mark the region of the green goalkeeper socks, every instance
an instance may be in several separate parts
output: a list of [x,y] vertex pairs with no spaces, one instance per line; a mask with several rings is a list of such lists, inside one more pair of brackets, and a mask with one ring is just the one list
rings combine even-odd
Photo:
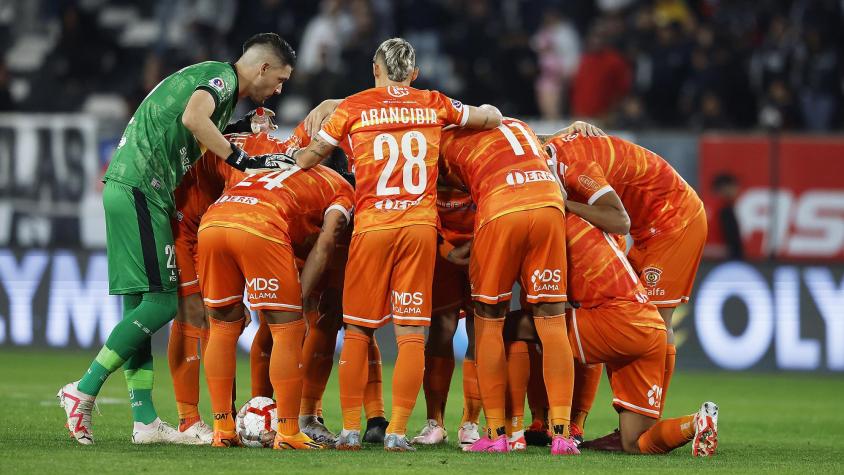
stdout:
[[153,362],[149,338],[125,364],[124,373],[128,389],[133,421],[149,424],[158,417],[152,400],[153,378]]

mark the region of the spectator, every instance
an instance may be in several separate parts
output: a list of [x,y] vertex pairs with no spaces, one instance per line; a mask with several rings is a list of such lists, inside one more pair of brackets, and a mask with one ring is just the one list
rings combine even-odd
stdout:
[[10,88],[10,77],[5,63],[0,57],[0,111],[4,112],[7,111],[13,111],[16,107],[12,99]]
[[580,59],[580,39],[573,25],[555,9],[550,9],[545,12],[543,26],[532,39],[531,44],[538,57],[539,74],[535,84],[537,101],[542,118],[549,120],[560,120],[565,107],[564,100],[566,96],[569,82],[577,70]]
[[632,80],[630,67],[622,55],[608,43],[601,24],[597,24],[588,35],[586,51],[582,56],[579,68],[573,81],[572,100],[572,114],[577,117],[605,118],[630,90]]
[[725,112],[723,103],[720,97],[712,91],[706,91],[702,95],[698,109],[691,118],[690,125],[697,130],[708,130],[712,129],[725,130],[734,128],[734,122]]
[[810,29],[806,32],[804,45],[798,50],[797,61],[798,86],[800,91],[799,99],[803,122],[810,131],[825,131],[831,128],[839,102],[842,72],[840,67],[839,52],[835,51],[834,46],[824,40],[822,32],[816,29]]
[[739,222],[735,210],[735,204],[739,190],[739,183],[735,176],[728,174],[720,174],[715,177],[712,184],[713,190],[718,200],[716,207],[717,225],[713,227],[719,231],[726,250],[725,257],[729,260],[743,260],[744,256],[743,243],[741,237]]
[[784,80],[779,79],[772,82],[768,88],[765,96],[762,100],[758,115],[758,125],[765,128],[772,129],[780,129],[793,130],[800,127],[800,119],[799,110],[794,102],[792,93],[788,88]]

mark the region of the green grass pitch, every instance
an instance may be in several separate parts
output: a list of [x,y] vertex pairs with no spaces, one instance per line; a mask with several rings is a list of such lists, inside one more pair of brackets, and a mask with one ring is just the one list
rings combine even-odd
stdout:
[[[118,473],[122,475],[138,473],[368,473],[514,473],[585,472],[682,473],[711,471],[742,472],[801,472],[824,473],[844,471],[844,414],[840,409],[844,391],[844,379],[839,375],[817,375],[679,372],[673,379],[666,415],[671,416],[693,412],[703,400],[712,399],[721,406],[719,455],[710,459],[692,459],[688,446],[666,456],[633,456],[585,451],[580,457],[551,457],[547,449],[533,448],[521,454],[464,454],[453,445],[421,449],[416,453],[385,453],[380,447],[370,446],[359,452],[283,452],[266,449],[213,449],[209,447],[133,446],[130,442],[131,419],[122,375],[117,374],[108,381],[100,397],[102,415],[94,415],[95,447],[81,447],[69,438],[63,426],[63,414],[54,397],[60,385],[79,376],[95,351],[62,352],[26,350],[1,350],[0,355],[0,400],[3,409],[0,421],[0,465],[3,473]],[[155,400],[161,417],[171,422],[177,421],[166,357],[157,358]],[[615,427],[616,416],[609,406],[609,391],[604,380],[587,426],[587,437],[602,435]],[[452,437],[456,437],[462,402],[459,364],[450,393],[446,423]],[[336,370],[329,384],[324,404],[328,426],[335,430],[340,427]],[[240,360],[238,378],[239,405],[249,393],[247,360]],[[415,432],[424,424],[424,401],[421,394],[410,427]],[[201,408],[208,418],[207,394],[203,388]],[[385,389],[389,387],[391,367],[385,367]],[[389,409],[389,390],[384,392]]]

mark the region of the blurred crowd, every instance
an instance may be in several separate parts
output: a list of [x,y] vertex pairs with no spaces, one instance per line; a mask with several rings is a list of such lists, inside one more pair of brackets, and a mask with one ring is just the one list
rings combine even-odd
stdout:
[[323,98],[343,96],[372,86],[371,59],[378,42],[392,36],[404,36],[415,46],[421,72],[417,87],[439,89],[470,104],[495,103],[507,115],[555,120],[565,117],[590,118],[614,128],[750,129],[755,128],[820,131],[839,130],[844,122],[844,55],[844,19],[841,0],[250,0],[77,0],[3,0],[0,9],[0,110],[73,111],[96,107],[96,100],[119,98],[127,115],[160,79],[184,65],[210,59],[236,59],[243,41],[256,32],[275,31],[287,39],[299,53],[298,67],[278,102],[282,117],[295,119]]

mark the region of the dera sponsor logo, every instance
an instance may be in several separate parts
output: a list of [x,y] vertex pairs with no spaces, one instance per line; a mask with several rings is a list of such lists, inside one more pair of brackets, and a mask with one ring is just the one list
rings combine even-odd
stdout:
[[547,181],[552,182],[556,181],[552,173],[548,171],[538,170],[524,171],[514,170],[507,173],[505,180],[508,185],[513,186],[523,185],[527,183]]
[[595,190],[599,189],[598,183],[593,179],[589,177],[581,174],[578,178],[578,182],[584,187],[591,190]]

